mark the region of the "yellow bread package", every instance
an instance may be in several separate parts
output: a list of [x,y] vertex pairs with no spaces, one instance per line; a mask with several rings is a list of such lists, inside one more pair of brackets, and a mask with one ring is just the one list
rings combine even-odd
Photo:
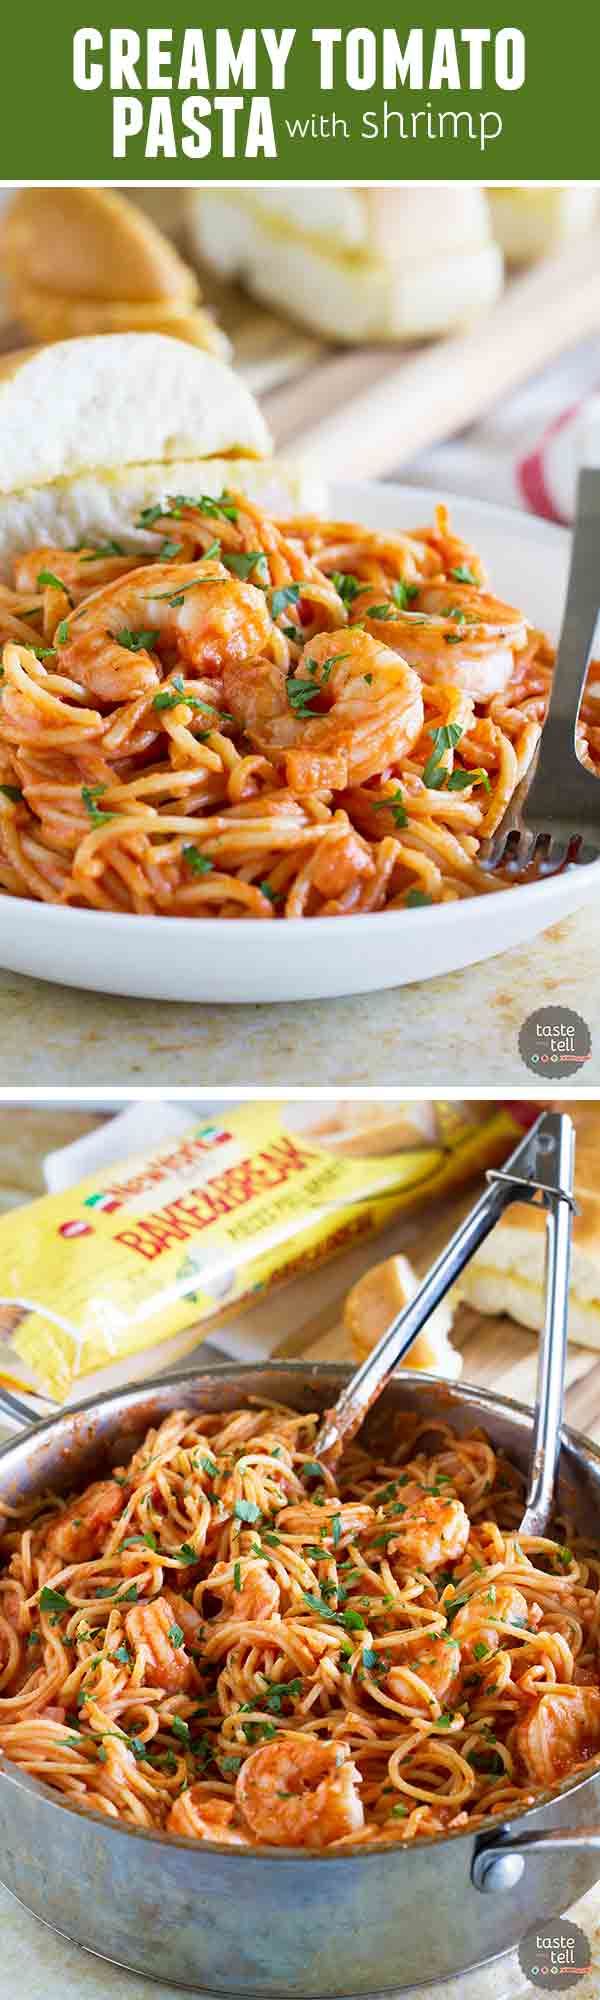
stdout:
[[505,1158],[519,1138],[521,1108],[442,1102],[373,1104],[353,1101],[328,1104],[254,1102],[223,1111],[218,1120],[190,1123],[189,1131],[148,1153],[105,1168],[78,1186],[37,1200],[0,1218],[0,1373],[3,1380],[62,1401],[132,1375],[156,1370],[194,1345],[211,1320],[384,1226],[396,1212],[424,1203]]

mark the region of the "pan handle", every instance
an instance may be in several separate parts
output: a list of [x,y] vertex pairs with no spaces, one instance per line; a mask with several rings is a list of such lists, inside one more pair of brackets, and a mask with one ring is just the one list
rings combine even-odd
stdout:
[[600,1826],[590,1826],[566,1831],[559,1829],[525,1832],[520,1835],[501,1834],[492,1839],[482,1839],[478,1845],[472,1862],[471,1879],[474,1887],[485,1894],[495,1894],[512,1889],[523,1876],[527,1854],[580,1849],[600,1849]]
[[[43,1414],[33,1409],[30,1405],[5,1387],[0,1385],[0,1416],[5,1417],[19,1429],[32,1429],[36,1423],[43,1420]],[[48,1400],[48,1410],[53,1407]]]

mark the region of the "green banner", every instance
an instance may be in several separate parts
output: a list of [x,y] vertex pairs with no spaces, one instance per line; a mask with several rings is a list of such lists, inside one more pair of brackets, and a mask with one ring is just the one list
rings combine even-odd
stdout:
[[448,11],[434,0],[422,0],[412,13],[380,5],[375,14],[355,6],[284,7],[241,0],[170,0],[169,10],[157,4],[104,7],[95,0],[54,0],[52,7],[6,8],[3,23],[3,109],[0,127],[0,178],[6,182],[57,180],[117,182],[267,180],[592,180],[598,177],[597,81],[600,70],[600,9],[576,0],[562,22],[542,0],[517,0],[514,7],[465,3],[449,28]]

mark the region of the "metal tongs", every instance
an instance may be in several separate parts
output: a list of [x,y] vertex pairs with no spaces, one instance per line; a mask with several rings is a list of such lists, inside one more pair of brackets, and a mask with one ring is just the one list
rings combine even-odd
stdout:
[[335,1460],[381,1392],[390,1375],[473,1254],[512,1202],[525,1201],[547,1210],[545,1291],[545,1316],[540,1336],[536,1397],[525,1511],[519,1532],[534,1535],[543,1535],[551,1512],[561,1435],[567,1338],[572,1219],[576,1206],[573,1195],[575,1133],[569,1115],[544,1111],[517,1147],[502,1170],[487,1172],[488,1185],[424,1279],[413,1298],[396,1318],[343,1390],[334,1408],[328,1411],[313,1448],[313,1456]]

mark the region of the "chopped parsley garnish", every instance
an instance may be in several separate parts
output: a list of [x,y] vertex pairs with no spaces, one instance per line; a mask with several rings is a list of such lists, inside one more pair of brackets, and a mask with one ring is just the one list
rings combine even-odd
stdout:
[[153,650],[159,635],[158,629],[141,630],[136,632],[127,627],[122,627],[114,636],[116,643],[122,647],[135,653],[144,650]]
[[250,578],[254,572],[264,586],[268,586],[270,578],[267,558],[265,552],[261,550],[254,551],[225,553],[223,559],[225,567],[234,574],[243,579]]
[[351,606],[357,596],[362,592],[370,588],[369,583],[361,580],[351,573],[347,573],[334,570],[331,574],[331,582],[338,595],[347,606]]
[[254,1525],[261,1520],[262,1516],[261,1510],[254,1502],[244,1499],[239,1499],[234,1504],[234,1515],[240,1521]]
[[55,588],[64,593],[67,598],[70,605],[72,606],[74,601],[67,587],[63,581],[52,572],[48,570],[43,570],[38,573],[36,581],[38,590],[47,587]]
[[58,625],[56,629],[55,636],[57,642],[59,646],[68,643],[69,636],[68,619],[63,619]]
[[223,519],[236,525],[238,518],[238,510],[234,503],[228,498],[226,492],[222,492],[220,498],[216,499],[208,495],[201,495],[196,499],[191,499],[183,495],[169,496],[169,514],[178,515],[183,509],[190,508],[208,518]]
[[218,1467],[216,1461],[209,1456],[201,1456],[199,1462],[200,1466],[211,1480],[218,1476]]
[[365,1629],[365,1620],[361,1613],[350,1608],[341,1612],[331,1610],[324,1593],[319,1597],[303,1590],[302,1595],[308,1607],[320,1617],[325,1619],[330,1623],[343,1624],[348,1631]]
[[366,620],[384,621],[393,620],[396,615],[395,609],[389,601],[367,607],[363,614]]
[[82,801],[89,816],[93,828],[98,828],[114,819],[116,814],[99,809],[96,802],[105,793],[106,785],[99,785],[95,787],[83,786],[81,790]]
[[196,845],[189,843],[182,846],[182,855],[191,872],[196,875],[204,875],[213,871],[214,863],[207,857],[203,855]]
[[176,1553],[180,1560],[189,1565],[198,1563],[199,1558],[197,1552],[189,1542],[184,1542]]
[[157,711],[173,709],[186,701],[186,697],[182,677],[174,677],[173,682],[168,686],[159,690],[153,699],[153,708]]
[[316,1460],[307,1460],[302,1465],[301,1470],[303,1477],[309,1479],[325,1480],[325,1473],[322,1465]]
[[299,718],[314,718],[318,711],[311,707],[311,703],[319,692],[314,680],[301,678],[291,675],[286,678],[286,692],[290,707]]
[[479,1775],[485,1777],[499,1776],[504,1775],[504,1766],[503,1761],[498,1752],[489,1753],[484,1749],[480,1750],[472,1749],[466,1753],[466,1760]]
[[396,606],[401,609],[405,609],[418,593],[419,585],[409,585],[401,580],[397,580],[392,586],[392,597]]
[[161,502],[142,509],[135,526],[150,528],[160,519],[169,518],[179,519],[184,511],[198,512],[206,517],[225,519],[237,523],[237,509],[224,493],[218,501],[207,495],[195,497],[178,494],[169,496]]
[[405,900],[405,907],[412,908],[430,906],[433,900],[431,896],[417,888],[413,888],[408,893]]
[[341,1516],[338,1514],[333,1517],[332,1526],[332,1533],[334,1548],[338,1545],[340,1540],[342,1524],[341,1523]]
[[390,1808],[390,1816],[395,1817],[404,1817],[408,1816],[408,1810],[407,1806],[399,1802]]
[[281,628],[285,636],[291,641],[301,647],[304,645],[305,635],[301,627],[288,623]]
[[491,788],[490,781],[488,774],[481,766],[470,770],[464,769],[455,769],[448,778],[446,789],[450,792],[464,790],[476,784],[482,785],[489,792]]
[[242,1730],[247,1742],[252,1745],[261,1740],[271,1740],[276,1734],[276,1726],[272,1723],[265,1720],[242,1723]]
[[171,709],[183,703],[190,708],[201,711],[212,718],[213,726],[217,726],[221,722],[232,722],[232,716],[224,712],[220,715],[213,704],[208,703],[186,690],[182,674],[174,674],[170,682],[158,691],[153,700],[153,706],[156,710]]
[[455,747],[464,732],[459,724],[447,724],[429,731],[434,748],[425,765],[423,772],[423,783],[430,789],[441,789],[446,781],[447,773],[441,762],[444,751]]
[[479,588],[478,580],[471,570],[467,565],[459,565],[451,569],[450,575],[453,579],[459,582],[468,584]]
[[172,1731],[181,1741],[187,1745],[190,1740],[190,1733],[188,1723],[177,1715],[171,1718],[170,1726]]
[[175,1622],[169,1629],[168,1634],[168,1638],[175,1649],[179,1649],[184,1644],[184,1633],[182,1628]]
[[201,575],[184,584],[173,594],[169,591],[155,592],[156,601],[166,600],[170,608],[179,608],[184,602],[187,593],[204,585],[223,585],[227,579],[208,575]]
[[390,811],[395,824],[399,828],[407,826],[409,822],[403,800],[402,788],[398,786],[393,793],[371,802],[374,810],[381,810],[386,809]]
[[274,890],[267,881],[259,881],[258,886],[261,893],[274,905],[283,899],[281,893]]
[[242,1590],[241,1565],[239,1561],[234,1564],[233,1579],[233,1587],[237,1594]]
[[474,1657],[478,1660],[485,1658],[489,1652],[489,1648],[486,1643],[482,1641],[479,1641],[474,1644],[473,1649]]
[[318,1616],[326,1618],[329,1623],[337,1615],[332,1612],[330,1607],[324,1598],[303,1590],[302,1595],[309,1609],[315,1612]]
[[161,561],[168,561],[174,559],[181,554],[183,545],[169,537],[165,537],[158,552],[158,559]]
[[166,510],[162,503],[156,503],[141,510],[134,525],[137,527],[143,527],[148,528],[154,525],[158,519],[162,518]]
[[73,1608],[68,1598],[64,1593],[55,1590],[49,1586],[44,1586],[41,1592],[39,1601],[41,1610],[62,1614],[70,1612]]
[[334,666],[339,663],[348,659],[350,655],[345,651],[327,657],[323,662],[319,662],[309,657],[306,662],[308,673],[313,677],[320,672],[320,686],[326,686]]
[[469,1601],[469,1596],[467,1592],[459,1592],[454,1595],[452,1599],[446,1601],[443,1607],[448,1621],[451,1622],[459,1609]]
[[10,784],[2,783],[0,786],[0,791],[7,799],[13,803],[19,802],[23,796],[21,788]]
[[115,1652],[112,1656],[114,1660],[126,1665],[131,1666],[131,1657],[126,1646],[123,1643]]
[[117,556],[123,556],[127,553],[121,544],[113,540],[109,540],[103,545],[97,545],[85,553],[81,553],[80,557],[81,563],[88,563],[99,560],[104,557]]
[[287,1683],[270,1683],[261,1701],[272,1713],[280,1714],[283,1699],[297,1699],[302,1691],[302,1680],[298,1676]]
[[380,1657],[373,1648],[365,1647],[362,1653],[362,1661],[364,1668],[368,1671],[373,1669],[381,1664]]
[[273,589],[270,594],[270,605],[271,614],[274,620],[289,606],[297,603],[301,595],[301,589],[299,583]]
[[242,1755],[229,1755],[223,1756],[219,1759],[219,1769],[223,1775],[237,1774],[241,1767],[243,1760]]

